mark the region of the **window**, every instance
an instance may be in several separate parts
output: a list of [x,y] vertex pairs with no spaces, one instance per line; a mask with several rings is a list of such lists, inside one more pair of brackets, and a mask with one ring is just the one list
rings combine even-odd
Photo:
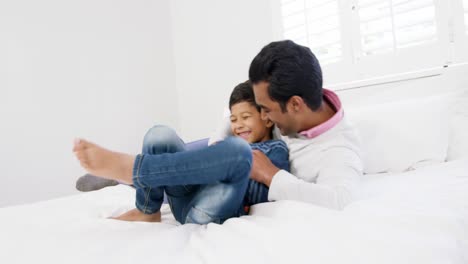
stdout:
[[338,5],[338,1],[334,0],[283,0],[281,3],[281,9],[283,25],[283,34],[285,38],[290,39],[299,44],[307,46],[311,48],[322,64],[326,64],[338,61],[342,56],[342,48],[340,28],[340,22]]
[[436,40],[436,31],[434,2],[431,0],[359,0],[357,5],[359,16],[361,43],[361,51],[363,56],[389,52],[394,52],[398,49],[419,45]]
[[275,11],[275,19],[281,15],[282,26],[278,25],[282,30],[278,37],[292,40],[298,43],[309,47],[317,56],[321,63],[325,81],[327,85],[332,85],[365,79],[374,79],[386,76],[398,76],[405,73],[440,67],[452,63],[464,62],[468,60],[468,0],[275,0],[277,4]]

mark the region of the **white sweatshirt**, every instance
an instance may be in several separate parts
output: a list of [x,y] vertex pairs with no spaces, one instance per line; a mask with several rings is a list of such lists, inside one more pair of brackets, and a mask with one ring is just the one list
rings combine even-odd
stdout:
[[295,137],[281,137],[287,144],[289,149],[291,168],[291,173],[282,170],[275,174],[271,182],[268,199],[271,201],[280,200],[299,200],[334,209],[343,209],[353,198],[353,193],[358,182],[362,174],[363,167],[359,149],[359,142],[355,133],[344,117],[337,125],[323,134],[311,139],[304,136],[299,135]]

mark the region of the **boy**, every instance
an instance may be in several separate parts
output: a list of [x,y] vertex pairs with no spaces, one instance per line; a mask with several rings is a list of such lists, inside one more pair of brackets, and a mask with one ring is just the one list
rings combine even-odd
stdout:
[[[173,181],[167,180],[168,176],[163,173],[152,173],[163,179],[158,182],[168,182],[168,184],[157,184],[148,188],[138,186],[134,180],[137,189],[136,208],[114,219],[133,221],[160,222],[160,210],[164,192],[166,192],[171,209],[176,219],[181,223],[192,223],[205,224],[211,222],[222,223],[228,218],[242,215],[246,213],[250,205],[268,201],[268,188],[261,183],[248,179],[250,168],[250,161],[244,177],[235,180],[235,184],[229,184],[228,180],[221,180],[207,170],[204,179],[189,175],[182,177],[175,176]],[[231,95],[229,103],[231,114],[231,132],[236,136],[242,138],[249,143],[252,150],[263,152],[278,167],[289,171],[288,149],[283,141],[277,140],[271,140],[273,124],[270,120],[262,120],[260,111],[255,102],[252,85],[247,81],[236,86]],[[147,155],[160,155],[184,151],[183,142],[177,137],[173,131],[165,127],[156,126],[145,135],[143,151]],[[84,167],[88,169],[88,156],[100,156],[93,159],[98,160],[107,155],[112,159],[109,155],[116,157],[121,154],[110,152],[91,143],[83,141],[75,144],[74,151]],[[196,159],[197,152],[186,151],[185,157]],[[89,155],[85,154],[86,145],[94,152]],[[218,156],[221,161],[227,153]],[[112,179],[119,180],[118,178],[108,177]],[[225,144],[219,141],[219,145]],[[203,166],[213,165],[209,163]],[[182,168],[180,173],[184,173]]]
[[[285,143],[280,140],[272,140],[273,123],[269,120],[262,120],[260,108],[256,104],[252,85],[249,80],[236,86],[231,94],[229,102],[229,107],[231,112],[230,119],[230,125],[232,134],[240,137],[246,140],[250,145],[252,149],[261,151],[279,168],[289,171],[289,159],[288,150]],[[244,199],[244,204],[247,208],[252,205],[259,203],[268,202],[268,186],[250,179]]]

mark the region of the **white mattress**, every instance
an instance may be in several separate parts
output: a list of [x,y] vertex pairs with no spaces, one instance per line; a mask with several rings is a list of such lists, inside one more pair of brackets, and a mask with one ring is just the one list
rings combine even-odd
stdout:
[[132,223],[106,219],[133,207],[135,191],[125,186],[112,187],[98,191],[37,203],[0,209],[0,263],[7,263],[321,263],[468,263],[468,159],[431,166],[401,174],[366,175],[362,183],[358,200],[341,212],[330,210],[299,202],[284,201],[253,206],[251,215],[226,221],[223,225],[211,224],[202,226],[190,224],[178,226],[166,205],[163,209],[163,223]]

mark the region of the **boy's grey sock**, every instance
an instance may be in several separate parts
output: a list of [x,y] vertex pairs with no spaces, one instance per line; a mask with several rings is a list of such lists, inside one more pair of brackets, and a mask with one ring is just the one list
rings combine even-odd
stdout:
[[86,192],[93,191],[101,189],[105,187],[118,185],[120,183],[116,181],[108,179],[101,178],[90,174],[85,174],[78,179],[76,183],[76,189],[82,192]]

